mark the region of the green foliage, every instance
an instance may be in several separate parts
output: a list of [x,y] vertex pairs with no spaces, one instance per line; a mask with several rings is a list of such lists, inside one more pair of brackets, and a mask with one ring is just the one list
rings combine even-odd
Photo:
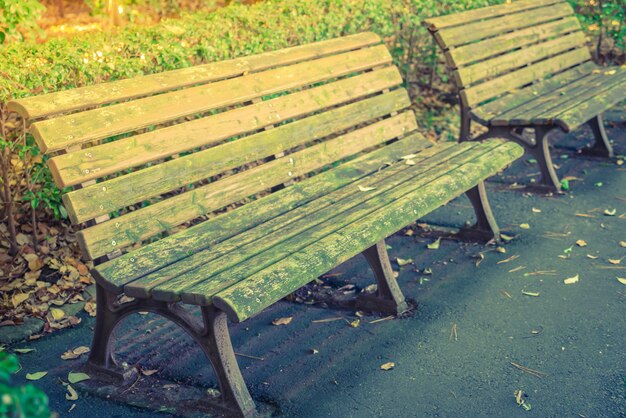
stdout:
[[17,39],[24,40],[24,33],[32,34],[40,31],[39,27],[36,22],[45,8],[36,0],[0,0],[0,45],[11,39]]
[[2,351],[0,354],[0,416],[10,418],[44,418],[52,416],[48,406],[48,397],[43,391],[30,384],[18,387],[11,385],[11,375],[17,373],[20,368],[18,360],[16,356]]
[[[448,74],[442,64],[442,55],[420,22],[426,18],[501,3],[505,0],[268,0],[249,7],[236,3],[215,12],[202,12],[184,15],[181,19],[164,20],[153,26],[130,25],[112,33],[92,33],[69,39],[53,39],[44,44],[10,44],[3,47],[0,63],[0,104],[12,99],[73,88],[111,80],[127,78],[258,53],[369,30],[383,36],[402,73],[417,110],[426,121],[432,121],[434,130],[439,131],[441,111],[449,108],[455,101]],[[602,37],[601,45],[612,45],[611,54],[603,52],[605,47],[597,48],[596,58],[600,61],[624,62],[624,5],[621,1],[569,0],[575,7],[584,26],[594,41]],[[47,207],[58,217],[65,217],[58,191],[42,159],[30,139],[12,147],[23,156],[30,156],[26,163],[29,167],[30,183],[35,185],[17,196],[15,201],[26,202],[33,208]],[[35,0],[0,0],[0,4],[20,4],[22,9],[36,13]],[[141,3],[146,4],[175,4],[169,0],[119,0],[119,4]],[[89,0],[96,11],[108,4],[102,0]]]
[[618,63],[623,63],[624,54],[626,46],[626,4],[624,0],[569,0],[576,11],[583,27],[595,41],[597,45],[595,51],[596,59],[600,61],[618,61]]

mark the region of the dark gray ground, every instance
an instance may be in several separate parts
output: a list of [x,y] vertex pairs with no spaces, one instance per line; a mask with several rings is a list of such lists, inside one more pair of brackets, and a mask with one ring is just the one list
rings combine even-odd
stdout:
[[[626,260],[615,266],[606,261],[626,256],[626,248],[619,247],[619,241],[626,241],[626,164],[576,157],[573,147],[584,144],[572,137],[553,152],[562,176],[575,176],[569,195],[550,197],[526,195],[509,187],[514,181],[525,183],[539,170],[525,158],[489,184],[493,208],[502,228],[516,239],[504,245],[506,253],[494,252],[494,248],[444,239],[438,251],[424,248],[435,236],[397,234],[389,239],[391,257],[414,258],[415,266],[402,267],[398,281],[407,296],[420,304],[411,317],[368,324],[379,316],[367,315],[356,329],[343,320],[316,324],[313,320],[343,316],[350,321],[356,318],[353,311],[340,311],[282,301],[243,325],[231,327],[236,351],[265,359],[238,358],[254,398],[277,409],[277,414],[287,417],[452,417],[466,416],[609,417],[626,416],[626,321],[626,287],[615,278],[626,277]],[[132,364],[140,363],[145,369],[160,369],[153,378],[159,378],[159,393],[167,393],[162,384],[210,386],[211,373],[196,347],[180,331],[149,315],[131,320],[121,344],[120,357]],[[79,327],[15,346],[34,348],[38,351],[20,356],[24,368],[15,378],[22,383],[26,372],[46,370],[51,373],[36,383],[50,395],[52,408],[64,416],[87,417],[145,417],[162,415],[83,394],[72,411],[59,381],[70,369],[78,367],[81,360],[63,361],[58,357],[69,348],[89,344],[93,320],[85,317]],[[460,226],[473,215],[466,198],[457,200],[420,221],[443,226]],[[357,258],[337,268],[328,283],[367,285],[370,275],[362,258]],[[626,129],[609,129],[619,154],[626,154]],[[516,405],[513,393],[519,388],[528,394],[532,410],[527,412]],[[547,374],[540,379],[512,367],[511,361]],[[291,325],[271,326],[272,318],[294,316]],[[578,273],[580,282],[567,286],[562,281]],[[385,372],[378,368],[385,362],[395,362],[395,369]],[[555,275],[525,275],[525,273],[554,270]],[[482,252],[485,258],[477,268],[473,256]],[[414,269],[432,269],[432,275],[417,274]],[[603,216],[604,209],[616,209],[616,216]],[[583,249],[574,244],[580,238],[589,244]],[[524,296],[521,291],[540,292],[538,297]],[[571,246],[570,259],[558,258]],[[451,338],[452,326],[456,325],[457,339]],[[577,136],[588,137],[590,131],[582,130]],[[520,256],[515,260],[497,264],[512,256]],[[576,213],[587,213],[593,217],[577,217]],[[159,399],[150,403],[158,410]],[[525,222],[531,229],[519,228]],[[543,329],[536,336],[530,331]],[[599,256],[594,261],[587,254]]]

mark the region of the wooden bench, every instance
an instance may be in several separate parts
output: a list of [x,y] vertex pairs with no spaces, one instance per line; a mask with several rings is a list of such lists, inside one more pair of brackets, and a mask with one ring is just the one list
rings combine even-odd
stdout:
[[[222,396],[214,402],[234,415],[254,415],[255,408],[235,360],[226,321],[242,322],[352,257],[363,252],[378,283],[377,294],[359,298],[359,308],[397,314],[408,308],[393,275],[383,239],[466,191],[475,208],[478,223],[468,231],[484,238],[497,237],[498,231],[486,198],[483,181],[523,154],[521,146],[505,141],[432,144],[421,136],[397,67],[377,34],[365,33],[258,55],[17,100],[8,105],[28,120],[30,129],[43,153],[53,155],[48,164],[59,187],[74,188],[62,197],[72,223],[84,226],[77,238],[85,258],[96,262],[93,274],[97,283],[97,319],[88,368],[120,377],[123,373],[112,359],[110,336],[114,327],[126,315],[140,311],[152,311],[176,322],[200,344],[218,375]],[[199,325],[181,304],[200,306],[203,323]],[[120,303],[120,295],[135,298],[132,302]]]
[[[452,70],[459,91],[461,107],[461,141],[470,140],[470,121],[475,121],[489,129],[477,139],[503,137],[523,145],[538,161],[542,176],[541,185],[544,190],[560,191],[561,185],[550,158],[548,134],[557,127],[567,133],[588,122],[595,138],[594,146],[583,151],[591,154],[609,157],[613,156],[612,148],[604,130],[602,113],[626,98],[626,69],[618,67],[602,68],[593,63],[581,28],[572,8],[565,0],[521,0],[511,3],[468,11],[452,15],[427,19],[424,23],[445,53],[446,63]],[[524,135],[524,128],[534,129],[534,138]]]

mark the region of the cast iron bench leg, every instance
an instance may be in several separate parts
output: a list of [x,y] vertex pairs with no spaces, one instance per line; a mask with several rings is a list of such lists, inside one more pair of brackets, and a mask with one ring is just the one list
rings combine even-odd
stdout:
[[252,417],[257,415],[254,403],[245,384],[235,357],[228,330],[226,314],[210,306],[201,307],[202,324],[198,324],[196,319],[191,313],[175,303],[160,302],[147,299],[138,299],[121,305],[116,302],[117,296],[97,285],[97,314],[92,345],[86,368],[89,372],[124,382],[128,380],[131,374],[136,373],[136,368],[123,369],[115,362],[112,351],[114,329],[124,317],[136,312],[147,311],[165,317],[178,325],[199,344],[215,371],[220,386],[221,402],[213,402],[207,399],[206,404],[226,412],[228,416],[245,417]]
[[408,306],[393,274],[386,247],[385,241],[381,240],[375,245],[369,248],[362,253],[373,271],[377,284],[377,292],[375,295],[367,294],[360,294],[357,300],[357,308],[367,310],[391,314],[395,315],[400,314],[408,310]]
[[465,193],[469,199],[474,209],[477,221],[472,227],[466,228],[462,228],[459,232],[459,237],[472,240],[487,242],[493,239],[498,240],[500,236],[499,228],[491,209],[488,198],[484,182],[482,182]]
[[555,127],[535,127],[535,139],[536,143],[531,147],[527,148],[537,161],[541,172],[541,179],[540,184],[531,186],[531,188],[555,192],[559,192],[561,189],[561,184],[552,162],[549,146],[549,134]]
[[591,147],[583,148],[581,152],[584,154],[589,155],[611,158],[614,157],[614,152],[606,133],[604,125],[603,115],[596,116],[587,123],[590,127],[594,136],[595,142]]

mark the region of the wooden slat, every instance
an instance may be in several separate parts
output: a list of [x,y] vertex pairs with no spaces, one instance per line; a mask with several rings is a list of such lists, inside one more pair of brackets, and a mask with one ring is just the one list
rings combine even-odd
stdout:
[[438,43],[449,48],[506,33],[511,31],[533,26],[546,22],[573,15],[574,11],[568,3],[558,3],[550,6],[534,9],[520,13],[509,14],[492,19],[465,24],[461,26],[442,29],[434,33],[435,38],[438,39]]
[[446,55],[449,67],[458,68],[470,63],[483,60],[489,57],[494,56],[526,46],[556,36],[571,32],[578,31],[581,29],[578,20],[575,16],[571,16],[564,19],[516,31],[478,42],[455,48],[446,51]]
[[[155,300],[182,300],[186,303],[201,305],[210,304],[212,295],[232,284],[276,263],[287,254],[299,252],[308,245],[345,226],[362,218],[375,211],[387,212],[388,216],[394,216],[384,208],[394,201],[404,199],[404,195],[437,178],[455,168],[485,153],[485,148],[493,149],[499,146],[498,141],[485,147],[481,144],[466,145],[449,148],[440,155],[435,154],[434,157],[400,172],[395,176],[383,177],[378,183],[374,178],[370,184],[377,189],[366,192],[357,193],[298,221],[284,230],[280,230],[259,239],[257,248],[251,243],[246,246],[246,251],[231,250],[226,242],[223,256],[207,263],[208,268],[204,270],[200,264],[195,269],[177,276],[154,287],[149,295]],[[147,277],[125,286],[125,290],[139,289],[142,282],[152,286]],[[208,250],[206,256],[212,257]],[[478,152],[473,152],[478,149],[483,149]]]
[[[174,264],[138,279],[125,286],[124,290],[127,295],[145,298],[150,297],[159,300],[175,301],[180,299],[181,290],[192,287],[210,277],[237,266],[252,257],[295,236],[305,233],[309,229],[314,228],[331,218],[337,219],[338,215],[366,200],[413,180],[418,174],[431,170],[456,156],[473,148],[476,144],[460,147],[452,143],[448,143],[429,148],[415,158],[416,166],[407,166],[404,161],[396,162],[400,156],[395,157],[394,164],[372,175],[344,187],[294,210],[260,225],[232,238],[199,252],[179,263]],[[359,186],[376,188],[367,192],[360,191]],[[266,258],[265,263],[272,262]]]
[[508,120],[510,125],[524,125],[533,123],[542,124],[549,123],[556,111],[558,113],[578,104],[582,101],[589,99],[607,88],[611,88],[614,84],[620,84],[621,80],[610,77],[602,74],[591,74],[590,76],[572,83],[549,94],[545,94],[539,97],[535,100],[502,115],[494,120],[492,124],[497,125],[504,120]]
[[563,2],[563,0],[521,0],[499,5],[486,7],[453,14],[426,19],[423,24],[431,30],[438,30],[454,26],[462,25],[479,20],[498,17],[535,8],[548,6],[554,4]]
[[488,124],[504,113],[516,108],[541,96],[563,87],[575,81],[583,78],[589,76],[596,67],[593,62],[589,62],[567,70],[552,77],[543,80],[518,91],[514,91],[498,99],[475,108],[472,111],[472,117],[479,122],[483,124]]
[[93,270],[94,277],[109,290],[117,293],[121,292],[124,284],[164,267],[184,259],[215,244],[275,218],[328,194],[350,183],[355,182],[379,170],[387,161],[392,161],[397,157],[419,152],[432,145],[419,134],[415,133],[392,144],[373,151],[346,163],[242,206],[126,254],[97,266]]
[[387,67],[383,69],[366,73],[270,100],[220,113],[208,117],[134,136],[82,150],[53,157],[47,162],[57,185],[62,188],[115,173],[125,169],[138,166],[152,161],[199,147],[213,144],[233,136],[256,131],[270,124],[278,123],[329,107],[360,98],[400,84],[402,80],[396,67]]
[[621,82],[604,91],[600,92],[596,96],[565,111],[555,116],[556,123],[562,127],[566,133],[573,129],[588,121],[594,117],[600,115],[605,111],[624,100],[626,96],[626,80],[622,76]]
[[311,147],[196,189],[173,197],[102,224],[86,229],[78,233],[78,241],[85,252],[92,257],[97,257],[172,228],[182,223],[292,179],[392,139],[412,132],[417,126],[412,112],[406,112]]
[[490,77],[494,77],[507,72],[561,53],[574,48],[586,46],[586,40],[583,32],[576,32],[571,34],[538,44],[490,59],[460,69],[454,72],[457,85],[466,87],[479,81]]
[[[312,233],[317,239],[297,252],[291,252],[288,245],[276,248],[272,255],[281,261],[252,275],[243,273],[245,280],[233,274],[224,276],[219,287],[225,287],[214,300],[217,307],[224,310],[232,321],[242,321],[252,316],[332,268],[354,256],[389,235],[451,200],[523,154],[522,148],[515,144],[508,143],[477,158],[473,161],[451,170],[406,192],[401,199],[384,199],[384,209],[368,211],[367,207],[377,206],[376,198],[369,200],[355,215],[344,213],[345,222],[339,230],[336,225],[329,225],[327,230],[317,229]],[[183,294],[183,302],[208,303],[204,287],[199,286]],[[213,291],[216,280],[204,283]],[[297,238],[302,241],[308,238],[307,234]],[[480,145],[489,148],[488,142]]]
[[265,53],[257,55],[202,65],[156,74],[105,83],[11,101],[8,105],[9,110],[16,111],[23,117],[31,120],[62,113],[168,91],[193,85],[200,84],[242,75],[249,72],[255,72],[276,66],[292,64],[298,62],[344,52],[380,43],[378,35],[371,33],[363,33],[354,35]]
[[573,50],[510,73],[505,75],[460,91],[460,95],[464,105],[468,107],[472,107],[482,102],[506,92],[513,90],[532,82],[538,80],[572,66],[589,60],[589,52],[586,47]]
[[[179,158],[169,161],[68,193],[63,198],[68,214],[73,222],[78,223],[123,208],[184,186],[278,153],[349,128],[390,114],[410,106],[410,101],[404,88],[388,94],[381,95],[299,120],[270,130],[265,131]],[[235,123],[240,120],[232,119]]]
[[191,115],[241,103],[259,97],[327,80],[374,67],[390,63],[391,57],[384,44],[368,48],[274,69],[177,91],[171,92],[48,120],[39,121],[31,125],[31,131],[43,153],[48,153],[62,149],[72,145],[94,141],[115,135],[174,120]]

